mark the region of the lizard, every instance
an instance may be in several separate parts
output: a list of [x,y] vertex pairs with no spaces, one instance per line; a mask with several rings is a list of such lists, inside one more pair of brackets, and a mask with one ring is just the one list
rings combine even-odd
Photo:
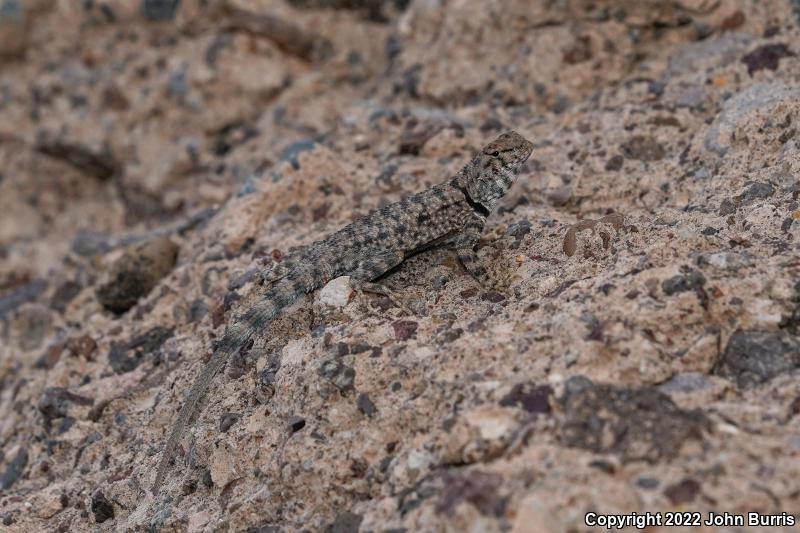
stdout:
[[231,355],[246,345],[278,314],[305,294],[310,293],[337,277],[348,276],[355,291],[378,293],[393,297],[390,290],[374,282],[409,257],[432,247],[448,245],[455,247],[459,260],[467,271],[484,286],[497,285],[484,266],[479,263],[475,250],[488,217],[513,184],[520,169],[533,151],[533,144],[517,132],[508,131],[489,143],[459,172],[447,180],[428,189],[373,211],[326,237],[290,255],[282,262],[261,272],[261,282],[269,287],[257,303],[230,321],[222,338],[189,390],[162,451],[152,492],[157,495],[179,444],[214,377]]

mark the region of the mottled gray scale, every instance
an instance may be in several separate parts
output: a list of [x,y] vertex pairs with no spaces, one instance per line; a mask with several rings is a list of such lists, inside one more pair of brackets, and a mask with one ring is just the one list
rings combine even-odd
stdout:
[[260,302],[236,317],[229,323],[222,340],[190,389],[162,452],[152,491],[157,494],[180,441],[215,375],[231,355],[245,345],[288,305],[336,277],[346,275],[361,284],[375,280],[411,255],[438,245],[453,243],[466,270],[483,284],[492,284],[485,268],[479,264],[474,251],[488,215],[511,186],[517,173],[532,151],[533,145],[516,132],[506,132],[488,144],[455,176],[441,184],[374,211],[286,259],[283,263],[262,273],[266,281],[275,283],[264,295]]

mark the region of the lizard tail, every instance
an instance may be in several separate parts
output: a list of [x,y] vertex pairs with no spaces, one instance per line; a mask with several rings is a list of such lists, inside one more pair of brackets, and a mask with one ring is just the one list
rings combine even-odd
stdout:
[[212,380],[230,356],[249,341],[253,335],[264,328],[283,308],[290,304],[306,291],[291,284],[282,284],[268,291],[263,300],[244,314],[240,319],[231,324],[213,354],[192,385],[182,406],[165,445],[159,462],[155,481],[151,490],[153,494],[157,495],[180,442],[208,389]]
[[157,495],[162,484],[170,463],[175,454],[178,445],[188,425],[191,418],[194,414],[212,379],[227,360],[231,352],[220,347],[214,353],[193,384],[172,428],[171,432],[162,452],[161,458],[158,466],[156,478],[152,488],[152,493]]

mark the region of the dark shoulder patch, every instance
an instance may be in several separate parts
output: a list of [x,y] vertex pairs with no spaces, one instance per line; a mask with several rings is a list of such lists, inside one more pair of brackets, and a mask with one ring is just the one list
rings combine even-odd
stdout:
[[474,211],[478,213],[484,217],[489,217],[490,211],[484,205],[474,200],[470,195],[466,188],[458,186],[460,187],[456,187],[463,195],[466,201]]

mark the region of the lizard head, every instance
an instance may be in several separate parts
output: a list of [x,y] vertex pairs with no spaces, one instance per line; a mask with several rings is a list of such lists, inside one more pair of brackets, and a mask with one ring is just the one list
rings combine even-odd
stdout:
[[533,149],[533,144],[515,131],[509,131],[501,135],[484,147],[466,169],[466,188],[472,200],[481,204],[489,210],[493,209],[498,200],[504,196],[513,184],[519,170],[531,154]]

